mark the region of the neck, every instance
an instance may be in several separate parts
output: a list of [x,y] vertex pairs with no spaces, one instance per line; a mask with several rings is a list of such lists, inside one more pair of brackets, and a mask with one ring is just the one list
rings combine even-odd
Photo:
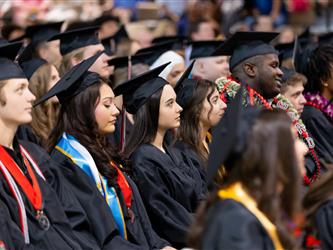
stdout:
[[167,131],[160,129],[159,128],[154,139],[151,143],[153,145],[160,149],[161,151],[165,152],[163,148],[163,144],[165,133]]
[[0,122],[0,129],[1,133],[0,138],[0,145],[2,145],[9,148],[13,149],[13,140],[17,130],[17,126],[11,126],[7,124],[5,124],[1,119]]
[[324,88],[321,94],[323,94],[321,95],[327,99],[327,100],[331,100],[333,97],[332,93],[329,89],[328,91],[328,88]]

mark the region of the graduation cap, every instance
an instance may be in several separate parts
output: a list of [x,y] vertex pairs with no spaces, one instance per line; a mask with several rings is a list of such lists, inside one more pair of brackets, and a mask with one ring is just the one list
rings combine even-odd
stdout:
[[276,45],[275,48],[278,52],[279,50],[279,56],[280,62],[285,61],[283,60],[289,59],[293,57],[294,44],[296,43],[292,42],[289,42],[291,43],[281,43]]
[[66,73],[53,87],[34,104],[34,107],[44,102],[54,96],[57,96],[61,105],[63,105],[69,100],[73,97],[86,89],[86,88],[99,81],[100,78],[98,74],[93,72],[88,72],[88,70],[102,53],[102,51],[89,58],[83,61],[75,66]]
[[105,49],[107,54],[110,55],[114,54],[116,50],[118,44],[124,39],[129,39],[129,36],[124,25],[122,25],[117,32],[113,35],[105,38],[101,40],[101,42],[103,45]]
[[321,34],[323,35],[318,36],[318,40],[319,44],[333,44],[333,32],[328,32],[330,33]]
[[46,60],[39,58],[36,57],[26,61],[23,61],[20,65],[25,75],[28,79],[30,79],[36,70],[43,65],[49,62],[46,61]]
[[25,75],[22,70],[17,64],[13,62],[15,59],[23,43],[21,42],[13,42],[15,43],[10,43],[4,44],[0,46],[0,69],[1,67],[0,76],[0,80],[2,80],[14,78],[26,78]]
[[120,68],[124,68],[129,67],[130,64],[133,65],[140,63],[146,64],[146,58],[152,55],[154,53],[150,52],[147,52],[136,55],[129,56],[117,57],[113,58],[107,61],[109,66],[114,66],[116,70],[117,69]]
[[209,57],[216,56],[224,55],[218,52],[221,51],[217,49],[219,48],[223,45],[224,42],[220,40],[211,40],[207,41],[192,41],[187,44],[192,46],[192,48],[190,56],[190,60],[197,58]]
[[250,58],[254,56],[268,54],[278,54],[278,51],[272,46],[269,43],[279,35],[279,33],[273,32],[236,32],[235,34],[225,41],[219,52],[226,55],[231,55],[229,63],[231,71],[238,64],[246,59]]
[[63,23],[64,22],[55,22],[51,23],[48,23],[40,24],[29,26],[26,28],[25,37],[27,37],[31,39],[31,43],[35,46],[42,42],[48,41],[51,37],[59,33],[60,33],[61,27]]
[[179,50],[183,49],[185,44],[188,43],[188,37],[184,36],[181,36],[178,35],[174,36],[163,36],[155,38],[152,40],[152,44],[156,44],[169,42],[173,43],[172,50]]
[[169,62],[142,74],[120,85],[114,89],[115,96],[123,95],[123,100],[127,111],[131,114],[135,114],[138,110],[149,98],[151,96],[157,91],[165,85],[169,83],[158,75],[165,69],[165,67],[171,62]]
[[174,89],[177,95],[177,99],[176,100],[179,105],[183,107],[185,107],[189,100],[192,96],[193,92],[196,87],[198,80],[190,79],[188,78],[191,72],[195,62],[195,60],[193,60],[189,67],[186,70],[181,77],[177,82]]
[[60,49],[61,55],[65,55],[73,51],[74,50],[90,45],[95,45],[100,43],[100,42],[97,37],[97,31],[99,27],[94,26],[96,27],[91,27],[72,30],[63,32],[56,35],[50,38],[48,41],[56,40],[60,39]]
[[151,53],[149,57],[146,58],[145,62],[150,66],[164,53],[170,50],[172,50],[173,44],[173,42],[165,42],[157,44],[156,44],[152,46],[138,50],[135,54],[136,55],[142,54],[143,53],[147,53],[147,52]]
[[208,159],[207,180],[210,187],[217,172],[224,163],[232,158],[239,158],[247,142],[247,138],[253,124],[260,113],[259,109],[252,107],[245,108],[242,103],[242,95],[244,91],[244,85],[242,84],[236,95],[229,105],[223,117],[212,132],[212,143],[210,143],[209,148],[210,154]]

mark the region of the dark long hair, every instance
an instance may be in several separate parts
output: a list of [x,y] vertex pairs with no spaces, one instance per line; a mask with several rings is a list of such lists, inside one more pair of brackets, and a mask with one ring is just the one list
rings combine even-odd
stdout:
[[108,185],[115,187],[116,185],[116,178],[118,175],[117,170],[110,166],[110,161],[113,161],[117,163],[122,163],[117,152],[109,142],[105,135],[100,134],[98,130],[98,125],[95,118],[95,109],[100,97],[99,91],[102,85],[106,83],[101,80],[100,81],[92,85],[74,97],[64,105],[61,106],[61,108],[58,122],[51,133],[48,146],[49,151],[53,150],[62,134],[65,132],[75,137],[89,152],[92,156],[100,173],[108,179]]
[[177,131],[178,139],[182,141],[188,145],[194,152],[196,152],[203,162],[206,163],[208,159],[208,153],[203,144],[201,140],[200,117],[205,99],[209,102],[211,107],[208,113],[208,118],[212,109],[212,105],[209,100],[217,87],[213,82],[206,80],[199,80],[193,92],[192,96],[188,102],[183,108],[183,112],[181,114],[181,124]]
[[162,95],[163,88],[161,88],[153,94],[146,102],[146,103],[139,108],[137,112],[134,116],[134,124],[126,146],[125,153],[124,152],[125,158],[129,159],[132,154],[140,145],[149,143],[153,141],[157,133],[158,128],[159,112],[161,95]]
[[328,201],[333,199],[333,164],[325,166],[330,170],[318,180],[311,185],[307,193],[303,199],[303,207],[305,211],[305,215],[307,219],[307,225],[310,229],[316,226],[315,219],[315,215],[318,208],[323,204]]
[[[291,128],[291,120],[284,112],[263,110],[260,114],[252,128],[247,140],[247,144],[242,154],[238,159],[232,160],[229,159],[225,164],[227,170],[227,174],[221,186],[226,187],[238,181],[242,183],[243,186],[256,201],[260,210],[276,225],[279,237],[283,246],[287,249],[294,249],[295,243],[292,234],[287,227],[287,220],[294,217],[299,208],[299,191],[301,180],[296,158],[293,138]],[[196,216],[196,221],[192,227],[189,237],[189,243],[191,247],[201,249],[203,233],[207,224],[207,209],[213,206],[218,199],[216,190],[200,207]]]

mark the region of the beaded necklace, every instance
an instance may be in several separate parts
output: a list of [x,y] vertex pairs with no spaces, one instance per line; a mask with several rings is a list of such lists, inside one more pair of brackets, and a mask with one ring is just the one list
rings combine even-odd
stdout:
[[[321,168],[319,160],[316,153],[314,149],[315,145],[313,139],[309,135],[307,131],[305,126],[302,121],[299,117],[296,110],[292,106],[288,99],[280,95],[274,98],[271,106],[268,101],[252,88],[247,85],[246,88],[245,93],[243,93],[243,105],[247,106],[248,105],[261,107],[265,107],[267,109],[274,109],[278,108],[286,111],[291,118],[294,125],[297,131],[299,138],[305,142],[309,149],[309,153],[314,162],[316,167],[311,177],[304,175],[303,179],[305,184],[309,185],[315,181],[320,175],[320,170]],[[240,87],[240,83],[238,82],[232,77],[224,78],[226,77],[222,77],[216,80],[216,82],[220,94],[220,98],[226,103],[235,96],[237,92]]]

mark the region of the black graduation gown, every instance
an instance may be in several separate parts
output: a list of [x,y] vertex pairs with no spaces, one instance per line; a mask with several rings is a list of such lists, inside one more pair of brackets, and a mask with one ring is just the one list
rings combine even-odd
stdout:
[[22,140],[31,142],[41,146],[41,141],[39,137],[35,134],[32,128],[29,124],[23,124],[25,125],[20,125],[17,130],[16,135],[15,137],[19,140]]
[[51,155],[52,159],[58,163],[60,169],[67,181],[71,186],[73,192],[85,210],[91,224],[91,226],[99,239],[102,242],[105,249],[157,249],[169,245],[166,241],[162,240],[152,229],[151,225],[140,197],[135,185],[129,180],[132,188],[134,197],[132,205],[132,209],[135,215],[135,220],[133,224],[131,224],[129,216],[125,214],[126,224],[128,231],[128,240],[124,240],[120,235],[109,207],[97,188],[95,184],[86,173],[77,166],[66,156],[57,150],[52,150]]
[[333,163],[333,125],[323,113],[319,110],[313,107],[305,106],[301,117],[310,135],[314,140],[316,147],[316,151],[321,162],[328,163]]
[[329,250],[333,249],[333,200],[330,200],[319,207],[315,214],[316,224],[316,228],[318,233],[319,239],[321,242],[321,246],[323,250]]
[[[50,228],[46,231],[41,229],[36,218],[36,211],[19,185],[18,185],[26,210],[28,227],[29,229],[30,243],[27,247],[33,249],[83,249],[77,242],[78,240],[71,227],[61,204],[51,186],[36,173],[35,174],[39,184],[43,199],[44,207],[44,212],[50,221]],[[2,207],[5,214],[7,214],[11,221],[11,226],[10,230],[16,250],[20,248],[19,244],[24,241],[22,232],[20,230],[20,219],[17,200],[15,199],[5,178],[1,171],[0,178],[0,207]],[[18,146],[14,140],[14,145],[15,151],[6,148],[6,149],[25,174],[27,172],[25,167],[21,161]],[[26,151],[30,151],[28,147]]]
[[182,160],[180,153],[174,148],[166,148],[166,153],[164,153],[154,146],[149,144],[143,144],[131,156],[133,172],[138,187],[155,231],[162,237],[166,239],[175,247],[181,248],[185,246],[185,240],[188,228],[193,219],[193,215],[199,203],[203,198],[201,179],[199,173],[185,164]]
[[202,249],[209,250],[253,250],[257,249],[264,250],[275,250],[273,243],[268,234],[257,218],[241,204],[233,200],[229,199],[223,200],[219,199],[208,212],[206,225],[203,236],[202,243]]
[[29,148],[29,152],[37,163],[46,179],[56,193],[68,219],[71,226],[78,241],[82,248],[87,249],[97,249],[101,248],[101,244],[98,241],[97,237],[95,237],[92,226],[90,226],[88,217],[86,214],[84,209],[76,198],[74,194],[71,189],[64,180],[64,178],[57,165],[50,157],[44,149],[32,143],[25,141],[20,141],[24,148]]
[[178,141],[180,140],[176,141],[175,146],[181,153],[183,159],[187,164],[191,164],[197,169],[200,174],[203,185],[203,190],[207,190],[207,186],[206,179],[207,178],[206,173],[206,168],[203,162],[200,158],[200,156],[185,143],[182,141]]

